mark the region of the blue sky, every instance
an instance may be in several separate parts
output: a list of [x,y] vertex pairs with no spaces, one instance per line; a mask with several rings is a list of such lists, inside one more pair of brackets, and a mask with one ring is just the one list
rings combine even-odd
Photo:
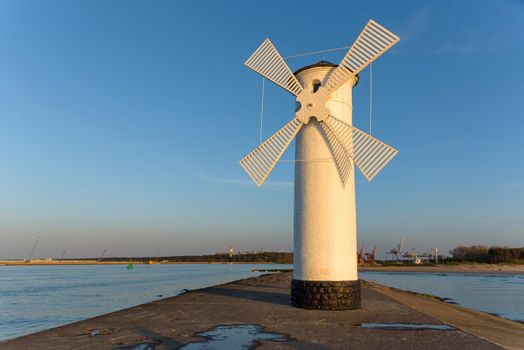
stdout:
[[[398,155],[371,184],[357,172],[357,204],[359,241],[385,252],[406,235],[406,247],[423,251],[437,245],[443,253],[460,244],[475,244],[524,246],[524,166],[523,162],[524,100],[524,3],[516,1],[385,1],[333,2],[323,6],[317,1],[212,2],[194,1],[0,1],[0,258],[26,257],[37,234],[41,238],[36,256],[59,256],[65,248],[68,256],[94,256],[107,247],[107,255],[193,254],[225,251],[230,244],[239,250],[290,250],[292,246],[293,164],[279,163],[262,190],[251,184],[237,161],[258,145],[261,78],[242,64],[263,40],[269,36],[283,56],[350,45],[371,17],[400,36],[402,41],[373,65],[373,135],[400,150]],[[293,97],[278,87],[266,83],[264,134],[266,138],[293,117]],[[354,93],[354,124],[367,131],[369,120],[369,70],[364,70]],[[324,58],[338,63],[343,51],[287,60],[293,70]],[[283,157],[293,158],[294,146]]]

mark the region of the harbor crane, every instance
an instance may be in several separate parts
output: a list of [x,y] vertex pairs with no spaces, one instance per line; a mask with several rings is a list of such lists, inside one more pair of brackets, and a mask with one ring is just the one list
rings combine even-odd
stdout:
[[438,262],[438,247],[433,247],[431,251],[431,255],[434,257],[434,261],[436,265]]
[[37,245],[39,241],[39,237],[37,236],[33,244],[32,249],[30,253],[28,258],[24,260],[26,261],[24,262],[31,262],[31,260],[35,252]]
[[432,247],[431,250],[422,254],[418,255],[418,257],[421,261],[423,263],[429,263],[433,261],[434,263],[438,263],[438,247]]
[[370,264],[371,265],[375,265],[376,251],[376,244],[371,251],[370,253],[366,253],[366,260],[365,258],[366,263]]
[[360,251],[357,253],[357,257],[358,265],[363,265],[365,263],[364,250],[364,244],[362,244],[361,247]]
[[400,243],[395,247],[385,254],[390,254],[391,256],[391,260],[395,260],[395,261],[399,262],[402,256],[405,239],[405,238],[406,237],[402,236]]
[[102,253],[98,259],[97,261],[100,261],[98,262],[102,261],[103,258],[107,250],[107,249],[108,248],[104,249]]
[[423,261],[422,257],[418,256],[417,250],[414,248],[413,248],[410,250],[403,253],[402,258],[408,261],[413,264],[419,264],[423,262],[424,260]]

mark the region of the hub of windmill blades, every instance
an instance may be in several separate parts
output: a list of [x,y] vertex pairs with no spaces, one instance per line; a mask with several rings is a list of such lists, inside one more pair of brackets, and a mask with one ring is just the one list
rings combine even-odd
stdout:
[[354,163],[370,182],[398,152],[393,148],[375,138],[332,115],[326,103],[332,93],[356,76],[362,70],[388,50],[400,40],[397,36],[371,19],[340,63],[330,74],[326,81],[314,93],[302,86],[269,39],[266,39],[245,63],[246,66],[296,96],[296,104],[295,117],[283,127],[240,161],[241,165],[254,182],[260,187],[266,179],[302,126],[308,124],[312,117],[318,121],[334,154],[334,158],[343,186],[346,183]]
[[297,97],[297,105],[298,107],[295,114],[299,121],[303,124],[308,124],[310,119],[313,117],[319,122],[321,122],[328,118],[330,114],[330,110],[326,105],[327,97],[318,96],[316,93],[312,93],[307,90],[303,90]]

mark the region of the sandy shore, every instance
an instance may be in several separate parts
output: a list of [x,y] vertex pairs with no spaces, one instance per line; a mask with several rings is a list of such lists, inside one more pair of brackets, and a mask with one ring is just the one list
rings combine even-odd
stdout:
[[524,265],[510,264],[478,264],[475,263],[471,264],[445,265],[417,265],[395,266],[359,266],[359,271],[397,272],[424,272],[447,273],[499,273],[524,274]]
[[269,262],[197,262],[149,262],[130,260],[112,261],[84,260],[69,260],[59,261],[49,260],[51,261],[43,260],[34,260],[30,262],[26,262],[19,260],[0,260],[0,266],[36,266],[34,265],[44,266],[53,265],[51,266],[70,265],[126,265],[130,263],[133,264],[203,264],[258,264],[256,265],[266,264],[270,265],[275,263]]

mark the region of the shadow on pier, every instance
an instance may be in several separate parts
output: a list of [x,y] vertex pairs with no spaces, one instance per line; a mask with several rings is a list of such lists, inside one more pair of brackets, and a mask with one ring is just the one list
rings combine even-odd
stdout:
[[231,298],[235,299],[240,299],[258,302],[274,304],[281,305],[290,305],[289,294],[280,293],[268,291],[252,290],[241,289],[224,287],[220,286],[221,287],[215,287],[207,288],[203,290],[199,290],[199,292],[205,294],[209,294]]

